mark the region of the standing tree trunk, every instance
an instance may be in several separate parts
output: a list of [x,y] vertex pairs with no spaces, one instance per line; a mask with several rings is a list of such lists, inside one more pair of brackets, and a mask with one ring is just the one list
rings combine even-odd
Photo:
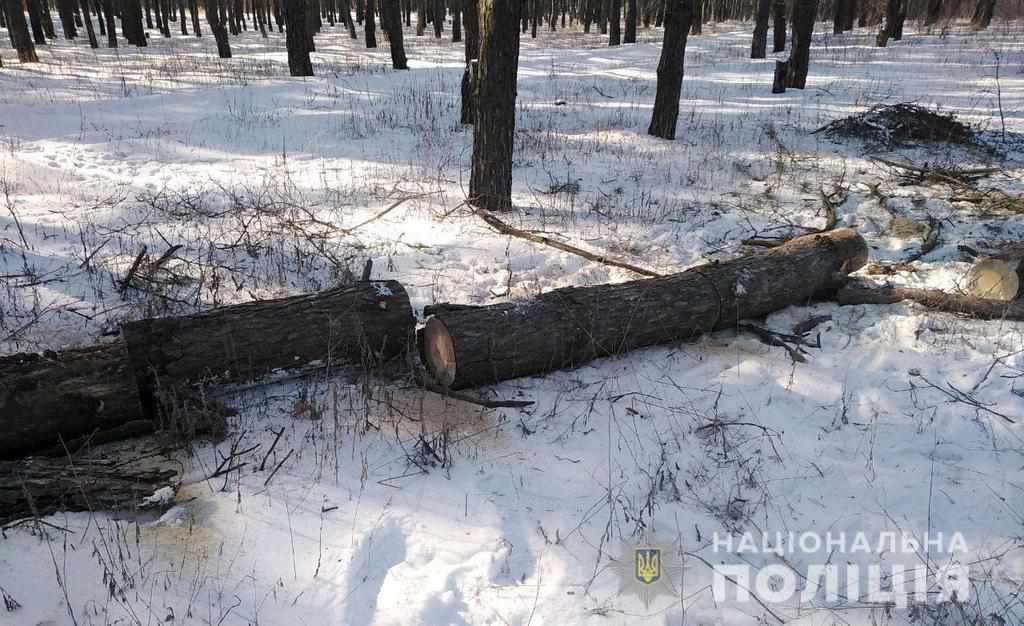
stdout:
[[193,32],[195,37],[199,38],[202,36],[198,9],[198,0],[188,0],[188,5],[193,27]]
[[[206,7],[207,18],[212,32],[215,38],[219,56],[221,58],[231,58],[232,55],[228,35],[227,29],[224,22],[225,18],[222,0],[207,0]],[[293,27],[289,22],[289,30]],[[285,0],[290,2],[299,0]]]
[[65,39],[72,40],[77,37],[77,31],[75,21],[74,9],[72,4],[73,0],[57,0],[57,7]]
[[621,42],[621,31],[620,18],[622,6],[622,0],[610,0],[609,21],[609,46],[618,46]]
[[[691,19],[691,27],[690,34],[697,35],[702,34],[702,28],[705,18],[705,0],[693,0],[693,16]],[[673,0],[666,0],[667,3],[671,3]]]
[[675,134],[684,72],[684,59],[687,39],[694,17],[694,0],[666,0],[664,22],[665,26],[664,39],[657,71],[656,95],[652,117],[648,131],[650,135],[671,140],[675,138]]
[[[452,21],[452,43],[462,42],[462,29],[461,25],[462,19],[462,7],[464,0],[451,0],[450,4]],[[472,2],[476,0],[468,0]]]
[[162,23],[161,34],[166,38],[171,38],[170,23],[170,19],[173,14],[171,7],[172,0],[160,0],[160,8]]
[[367,49],[372,49],[377,47],[376,34],[376,29],[375,6],[376,0],[366,0],[366,5],[364,17],[364,21],[365,44]]
[[626,0],[625,23],[625,31],[623,39],[623,43],[636,43],[636,33],[639,19],[638,16],[638,4],[639,0]]
[[971,24],[972,28],[976,30],[982,30],[987,29],[993,19],[996,4],[996,0],[978,0],[972,17]]
[[522,7],[522,0],[481,0],[479,6],[480,45],[478,78],[476,82],[476,108],[469,199],[471,205],[493,211],[503,211],[512,209],[511,197],[515,118],[516,85],[520,42],[519,24]]
[[185,0],[177,0],[177,6],[180,24],[180,31],[183,36],[188,36],[187,20],[186,15]]
[[357,34],[356,27],[351,14],[351,8],[349,0],[341,0],[340,9],[344,23],[349,32],[350,39],[357,39]]
[[423,36],[425,32],[426,26],[427,0],[415,0],[417,3],[417,17],[416,36]]
[[286,42],[290,75],[296,77],[313,76],[313,70],[310,58],[308,27],[306,13],[307,8],[305,0],[285,0],[285,17],[287,25]]
[[381,16],[383,28],[387,34],[390,47],[393,68],[399,70],[408,69],[406,54],[404,48],[401,8],[398,0],[381,0]]
[[772,0],[773,27],[773,53],[781,52],[785,50],[787,30],[785,6],[785,0]]
[[80,0],[81,8],[83,16],[84,25],[86,29],[89,42],[91,48],[95,49],[99,47],[99,45],[92,21],[88,0]]
[[17,50],[19,61],[23,63],[38,62],[38,58],[29,28],[20,0],[5,0],[5,7],[9,33],[13,47]]
[[753,34],[751,48],[751,59],[761,59],[766,58],[767,46],[767,36],[771,6],[771,0],[758,0]]
[[115,26],[114,10],[113,5],[113,0],[103,0],[104,11],[107,28],[107,44],[108,48],[118,48]]
[[929,0],[927,7],[927,11],[924,25],[929,28],[935,25],[939,20],[942,14],[943,4],[942,0]]
[[26,4],[29,16],[29,21],[35,45],[46,45],[46,38],[42,20],[43,9],[39,0],[27,0]]
[[842,34],[849,5],[849,0],[834,0],[833,30],[833,34]]
[[789,61],[787,86],[799,89],[804,89],[809,67],[809,52],[817,10],[818,0],[796,0],[797,8],[794,22],[793,47]]
[[464,7],[464,16],[465,36],[464,40],[465,66],[461,84],[461,106],[460,123],[465,124],[473,124],[475,120],[476,102],[476,80],[475,65],[479,55],[479,25],[478,0],[466,0]]
[[432,11],[433,27],[435,38],[440,39],[443,35],[443,28],[445,17],[445,4],[444,0],[433,0],[433,9]]

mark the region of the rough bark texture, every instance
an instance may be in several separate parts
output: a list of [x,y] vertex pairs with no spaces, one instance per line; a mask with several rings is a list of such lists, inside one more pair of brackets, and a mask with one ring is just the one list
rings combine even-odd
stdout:
[[420,336],[420,348],[430,373],[441,383],[457,389],[579,365],[595,358],[617,354],[637,347],[690,339],[700,334],[734,325],[741,319],[763,315],[787,306],[804,302],[825,288],[834,287],[839,277],[864,265],[868,255],[865,241],[852,230],[842,229],[797,238],[763,253],[729,261],[701,266],[671,276],[583,288],[563,288],[542,295],[526,303],[474,307],[439,305],[424,311],[432,316]]
[[926,16],[924,24],[927,27],[932,27],[938,22],[942,15],[943,5],[943,0],[928,0]]
[[[143,461],[140,453],[121,449],[105,454],[98,452],[75,460],[34,458],[16,461],[0,461],[0,524],[7,524],[20,519],[41,517],[60,511],[138,510],[143,499],[161,487],[168,486],[176,474],[175,465],[167,460],[148,454]],[[133,456],[134,460],[126,461],[126,457]]]
[[382,25],[387,34],[389,42],[393,68],[401,70],[408,69],[407,58],[404,48],[403,31],[401,19],[401,8],[398,0],[381,0]]
[[340,287],[318,293],[230,306],[188,316],[142,320],[125,324],[122,329],[132,367],[139,383],[141,402],[147,416],[156,415],[159,402],[156,391],[181,387],[201,380],[221,382],[259,377],[279,368],[297,367],[315,361],[364,363],[370,365],[398,354],[407,347],[414,325],[412,309],[404,288],[396,281],[379,282],[375,281]]
[[775,66],[774,78],[773,79],[772,93],[785,93],[788,79],[788,61],[781,60],[777,60]]
[[851,283],[837,291],[836,300],[843,305],[866,304],[890,304],[905,301],[912,301],[934,310],[965,315],[973,318],[989,320],[1007,320],[1024,321],[1024,301],[1020,300],[1008,301],[980,298],[944,292],[936,289],[885,286],[881,287],[873,287],[858,283]]
[[21,4],[21,0],[5,0],[5,7],[8,23],[8,27],[13,47],[17,50],[19,60],[24,63],[31,62],[38,62],[38,57],[35,48]]
[[142,417],[141,405],[135,381],[122,343],[76,350],[38,354],[18,354],[0,357],[0,420],[5,435],[0,439],[0,458],[7,459],[55,446],[98,430],[105,430]]
[[773,24],[773,52],[781,52],[785,50],[787,24],[786,23],[785,0],[773,0],[772,4]]
[[461,83],[461,113],[460,120],[462,124],[473,124],[475,119],[475,87],[472,64],[479,56],[479,25],[478,4],[477,0],[467,0],[464,4],[463,12],[464,28],[465,32],[464,39],[465,61],[466,63]]
[[751,46],[751,59],[761,59],[766,58],[767,48],[767,34],[769,23],[771,4],[771,0],[758,0]]
[[657,70],[656,96],[650,125],[648,131],[650,135],[666,139],[674,139],[684,72],[684,58],[687,39],[694,16],[694,0],[667,0],[664,21],[665,25],[663,45]]
[[104,16],[107,28],[107,48],[118,48],[116,33],[113,4],[113,0],[103,0]]
[[[228,35],[227,29],[225,25],[225,12],[223,8],[221,0],[208,0],[206,7],[207,18],[212,32],[214,36],[218,50],[218,54],[220,58],[231,58],[232,55]],[[289,31],[291,28],[291,24],[289,24]]]
[[638,4],[639,0],[626,0],[625,21],[625,29],[623,37],[623,43],[635,43],[638,23]]
[[818,0],[796,0],[797,4],[795,14],[792,51],[789,61],[787,87],[801,89],[805,87],[808,72],[811,40],[813,33],[814,23],[817,12]]
[[288,63],[291,76],[313,76],[313,70],[310,58],[308,24],[306,13],[307,9],[305,0],[285,0],[285,7],[287,28],[286,33],[286,43],[288,55]]
[[519,24],[522,5],[521,0],[480,0],[479,7],[480,42],[478,78],[476,82],[476,118],[474,126],[472,169],[469,190],[469,200],[472,205],[492,211],[511,210],[512,164],[515,118],[516,85],[520,42]]
[[621,44],[621,23],[620,19],[622,6],[622,0],[610,0],[609,21],[609,46],[616,46]]
[[996,0],[978,0],[971,22],[972,28],[979,30],[987,29],[990,24],[995,12]]
[[29,21],[35,45],[47,45],[42,19],[43,8],[42,10],[39,0],[27,0],[26,5],[29,15]]
[[376,0],[366,0],[366,5],[364,17],[364,35],[366,47],[372,49],[377,47],[376,34],[376,18],[375,14],[376,8]]

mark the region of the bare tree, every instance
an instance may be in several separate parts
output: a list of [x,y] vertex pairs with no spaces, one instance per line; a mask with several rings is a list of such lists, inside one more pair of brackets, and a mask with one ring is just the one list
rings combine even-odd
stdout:
[[664,39],[657,71],[657,81],[655,102],[648,134],[665,139],[674,139],[675,135],[684,70],[684,59],[687,40],[694,18],[694,0],[667,0],[665,6],[664,22],[665,26]]
[[771,6],[771,0],[758,0],[751,46],[751,59],[761,59],[766,58],[767,44],[767,35]]
[[801,89],[805,87],[809,66],[810,47],[815,19],[817,14],[818,0],[796,0],[796,5],[793,29],[793,37],[792,50],[788,65],[787,87]]
[[465,66],[461,84],[461,111],[460,120],[462,124],[472,124],[475,120],[476,99],[475,76],[475,64],[479,56],[479,15],[478,11],[479,3],[475,0],[468,0],[464,7],[464,17],[465,35],[464,40]]
[[401,20],[401,8],[399,0],[381,0],[381,14],[382,26],[386,33],[389,41],[393,69],[408,69],[406,54],[404,48],[403,32]]
[[308,25],[306,13],[307,9],[305,0],[285,0],[285,17],[287,26],[286,35],[286,41],[289,69],[291,76],[313,76],[313,70],[310,57]]
[[21,3],[21,0],[6,0],[5,7],[9,32],[13,47],[17,50],[19,59],[23,63],[38,62],[38,58]]

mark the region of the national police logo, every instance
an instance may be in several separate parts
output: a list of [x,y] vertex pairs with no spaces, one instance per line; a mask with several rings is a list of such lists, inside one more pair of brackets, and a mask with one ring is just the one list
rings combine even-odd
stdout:
[[660,548],[644,547],[633,549],[634,556],[635,574],[636,579],[643,584],[650,585],[661,579],[661,556],[662,552]]
[[660,544],[651,537],[643,537],[640,542],[623,544],[618,558],[614,558],[609,565],[620,577],[620,593],[637,596],[647,609],[651,609],[652,600],[659,596],[669,596],[671,602],[679,602],[679,595],[677,584],[681,583],[683,568],[681,551],[678,546]]

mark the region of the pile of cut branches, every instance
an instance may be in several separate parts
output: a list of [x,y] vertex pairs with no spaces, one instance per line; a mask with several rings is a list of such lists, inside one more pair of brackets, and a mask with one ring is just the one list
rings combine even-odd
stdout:
[[921,142],[941,142],[957,144],[978,144],[977,133],[973,128],[957,120],[955,115],[909,103],[900,103],[891,105],[876,105],[861,113],[835,120],[813,132],[823,133],[832,138],[856,138],[888,147]]

